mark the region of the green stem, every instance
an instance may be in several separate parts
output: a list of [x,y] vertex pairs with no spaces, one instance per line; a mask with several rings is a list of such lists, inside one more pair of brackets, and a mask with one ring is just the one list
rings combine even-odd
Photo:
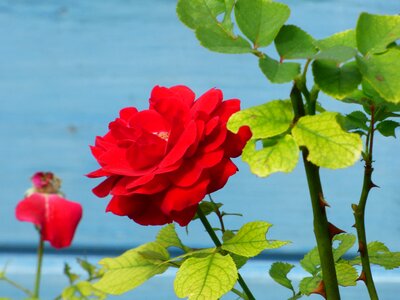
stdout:
[[[307,160],[308,154],[308,150],[304,147],[302,150],[303,161],[306,173],[313,213],[313,218],[314,232],[316,239],[321,265],[324,285],[325,287],[326,298],[330,300],[339,300],[340,297],[334,259],[332,249],[332,243],[326,211],[319,171],[319,167],[313,164]],[[290,95],[295,115],[295,121],[305,115],[304,105],[299,88],[294,84]]]
[[39,230],[39,240],[37,256],[37,269],[33,297],[39,299],[40,282],[41,276],[42,262],[44,246],[44,241],[40,232]]
[[33,296],[31,291],[25,288],[16,282],[6,277],[4,277],[0,279],[5,281],[16,288],[25,293],[27,296],[31,297]]
[[360,278],[364,280],[370,297],[373,300],[379,299],[377,293],[373,279],[370,264],[367,245],[365,225],[365,212],[366,204],[370,190],[375,186],[372,181],[372,175],[373,169],[372,164],[373,144],[375,127],[374,112],[374,107],[371,105],[371,115],[370,130],[367,137],[366,153],[365,158],[364,176],[362,190],[358,205],[353,205],[355,223],[359,245],[359,249],[362,266],[362,272]]
[[[221,243],[207,219],[202,210],[200,206],[198,206],[197,213],[198,216],[209,235],[210,237],[213,241],[216,247],[221,247]],[[242,277],[238,271],[238,281],[244,292],[249,300],[255,300],[255,298]]]

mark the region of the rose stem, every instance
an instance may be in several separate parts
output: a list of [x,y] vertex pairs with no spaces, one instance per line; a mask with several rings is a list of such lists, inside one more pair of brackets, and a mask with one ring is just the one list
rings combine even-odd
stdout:
[[[323,203],[323,194],[319,171],[319,167],[315,165],[307,160],[308,152],[307,148],[302,148],[303,163],[305,168],[313,212],[314,233],[316,238],[323,276],[323,281],[325,288],[326,298],[330,300],[339,300],[340,297],[334,259],[332,249],[332,245],[329,228],[329,224],[327,218],[325,206]],[[299,89],[295,81],[290,96],[295,116],[295,122],[301,117],[305,115],[304,103]],[[303,75],[300,79],[302,82],[298,85],[305,87],[305,79],[306,67]],[[309,114],[315,114],[315,111],[309,111]]]
[[365,162],[363,184],[359,202],[358,205],[353,204],[352,206],[354,211],[355,225],[357,231],[357,235],[359,243],[359,249],[362,266],[362,272],[360,278],[364,280],[371,300],[375,300],[379,299],[377,293],[373,279],[370,266],[367,244],[365,225],[365,211],[367,199],[370,191],[375,185],[372,181],[372,175],[373,169],[372,165],[373,161],[373,145],[375,126],[375,107],[371,104],[371,114],[370,127],[366,141],[366,148],[364,158]]
[[42,262],[44,245],[44,241],[41,233],[39,229],[39,240],[37,256],[37,269],[35,283],[34,292],[33,294],[34,298],[39,298],[40,280],[41,276]]
[[[200,206],[198,206],[197,213],[203,225],[208,233],[210,237],[213,241],[216,247],[221,247],[221,243],[211,226],[203,212]],[[247,296],[248,300],[255,300],[255,298],[242,277],[238,271],[238,281],[244,292]]]

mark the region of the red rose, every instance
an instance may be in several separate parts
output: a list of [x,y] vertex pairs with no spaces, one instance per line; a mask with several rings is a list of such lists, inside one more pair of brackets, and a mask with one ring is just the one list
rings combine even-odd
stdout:
[[76,229],[82,215],[82,208],[80,204],[63,198],[59,193],[60,180],[51,173],[38,172],[32,178],[34,187],[27,192],[31,193],[17,204],[16,211],[16,218],[21,221],[31,222],[37,226],[44,241],[49,241],[52,246],[56,248],[62,248],[70,246]]
[[105,136],[96,138],[96,143],[91,149],[101,168],[89,174],[88,177],[108,177],[92,191],[98,196],[104,197],[111,193],[112,198],[106,209],[119,216],[127,216],[142,225],[160,225],[176,221],[182,226],[187,225],[195,214],[198,204],[206,195],[223,187],[230,176],[237,172],[237,168],[230,158],[239,156],[245,144],[251,135],[250,130],[245,126],[235,135],[225,128],[229,117],[240,109],[240,101],[236,99],[223,101],[222,91],[215,89],[210,90],[195,100],[195,94],[188,88],[182,85],[168,88],[156,86],[153,90],[149,101],[150,105],[148,110],[139,111],[133,107],[121,109],[119,118],[109,124],[109,131]]

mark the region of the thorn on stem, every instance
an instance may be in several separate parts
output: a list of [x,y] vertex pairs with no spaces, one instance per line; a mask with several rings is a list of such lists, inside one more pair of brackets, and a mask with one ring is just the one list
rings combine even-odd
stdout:
[[380,188],[380,187],[371,181],[369,187],[369,189],[376,188]]
[[330,207],[329,203],[325,200],[323,195],[320,191],[319,196],[319,203],[321,208],[328,207]]
[[325,298],[326,300],[327,298],[325,288],[325,286],[323,281],[322,279],[318,285],[315,290],[314,290],[309,294],[318,294]]
[[362,281],[366,282],[366,276],[364,271],[362,271],[360,275],[357,279],[357,281]]
[[361,241],[359,241],[359,247],[358,251],[362,257],[363,256],[365,255],[365,244]]
[[346,231],[342,230],[334,225],[332,223],[328,222],[328,228],[331,241],[332,240],[334,236],[341,233],[346,233],[344,232]]

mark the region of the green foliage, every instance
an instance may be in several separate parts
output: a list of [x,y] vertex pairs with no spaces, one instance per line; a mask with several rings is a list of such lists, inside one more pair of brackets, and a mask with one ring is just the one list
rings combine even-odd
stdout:
[[260,150],[256,150],[256,140],[253,139],[249,141],[243,150],[242,157],[243,161],[249,164],[251,172],[261,177],[265,177],[276,172],[292,172],[297,164],[299,155],[298,146],[291,135],[285,135],[282,137],[271,140],[268,146]]
[[314,59],[319,60],[324,60],[331,61],[337,64],[345,62],[351,59],[355,58],[355,57],[357,53],[356,49],[350,47],[337,45],[324,50],[322,50],[317,54],[314,57]]
[[316,46],[321,50],[326,50],[333,47],[340,46],[355,48],[357,47],[356,40],[356,34],[354,29],[349,29],[351,30],[348,30],[333,34],[333,35],[327,38],[319,40],[315,42]]
[[337,119],[339,114],[331,112],[325,112],[318,115],[311,116],[307,116],[300,118],[296,125],[292,130],[292,134],[298,145],[307,147],[309,154],[307,159],[316,165],[323,167],[334,169],[347,167],[352,165],[359,159],[362,148],[362,139],[356,134],[347,132],[342,129]]
[[94,287],[109,294],[118,295],[126,292],[140,285],[155,275],[163,273],[167,270],[168,266],[165,262],[169,259],[169,254],[166,249],[156,242],[152,242],[140,246],[134,249],[129,250],[118,257],[114,258],[107,258],[103,259],[99,262],[105,269],[105,274],[98,282],[94,284]]
[[[373,241],[368,244],[368,251],[370,262],[377,265],[384,267],[386,269],[392,269],[400,267],[400,252],[391,252],[388,247],[384,245],[384,243],[377,241]],[[361,264],[361,260],[359,256],[351,261],[351,264]]]
[[255,0],[251,1],[245,0],[237,0],[235,7],[235,15],[237,23],[240,29],[247,38],[252,41],[254,48],[267,46],[272,43],[282,26],[286,21],[289,18],[290,10],[288,6],[284,4],[267,0]]
[[312,58],[316,54],[317,50],[315,46],[315,42],[313,38],[307,33],[300,28],[296,26],[292,25],[284,25],[280,30],[275,40],[275,44],[277,51],[282,59],[291,59]]
[[294,265],[287,263],[280,262],[277,262],[273,263],[269,271],[271,278],[279,284],[293,291],[293,294],[295,294],[295,291],[293,287],[292,283],[290,279],[288,279],[287,275],[294,267]]
[[333,246],[333,253],[335,261],[339,261],[340,258],[349,250],[352,248],[356,240],[356,236],[352,234],[348,234],[344,233],[343,234],[335,235],[332,241],[334,245],[338,242],[338,246],[337,247]]
[[348,95],[355,90],[356,90],[362,79],[360,72],[357,67],[357,65],[353,62],[346,63],[340,66],[335,60],[328,60],[325,59],[321,60],[315,60],[312,65],[312,69],[315,81],[318,85],[322,91],[331,96],[336,98],[341,99]]
[[305,270],[311,274],[314,275],[318,274],[320,263],[319,255],[317,247],[314,247],[313,249],[306,254],[302,260],[300,260],[300,264],[303,268]]
[[197,258],[193,257],[188,259],[182,264],[177,273],[174,283],[174,289],[177,296],[183,298],[188,297],[188,299],[218,299],[223,295],[231,290],[235,284],[238,278],[236,266],[229,254],[224,256],[218,253],[214,253],[202,258]]
[[349,264],[345,263],[336,263],[335,266],[338,282],[339,285],[344,286],[355,286],[357,280],[359,276],[357,271],[354,267]]
[[90,282],[86,281],[81,281],[76,284],[68,287],[64,289],[61,295],[61,299],[66,300],[73,300],[94,299],[98,299],[102,300],[107,298],[107,295],[101,291],[93,287],[93,286]]
[[177,12],[178,16],[183,23],[192,29],[195,29],[201,26],[207,26],[216,22],[217,16],[225,11],[225,4],[223,0],[189,0],[191,1],[183,0],[178,0],[177,7]]
[[279,62],[273,59],[266,55],[263,55],[263,57],[259,59],[259,66],[262,71],[267,78],[273,83],[283,83],[292,81],[296,76],[300,74],[300,69],[301,67],[299,63],[287,62]]
[[386,120],[379,123],[376,128],[382,135],[387,137],[391,136],[396,137],[395,133],[395,129],[400,126],[400,123],[392,120]]
[[228,129],[236,134],[241,126],[249,126],[251,130],[253,139],[256,139],[272,137],[283,133],[289,129],[294,116],[291,106],[289,101],[275,100],[270,102],[239,111],[231,116],[227,124]]
[[357,24],[356,30],[357,40],[357,45],[360,52],[365,55],[384,52],[389,44],[395,41],[400,38],[400,15],[391,16],[375,15],[367,13],[362,13],[359,18]]
[[284,241],[269,241],[266,239],[266,235],[269,229],[272,225],[266,222],[259,221],[257,222],[250,222],[246,224],[239,230],[235,236],[229,239],[222,244],[222,249],[235,254],[246,257],[252,257],[258,255],[262,251],[266,249],[272,249],[281,247],[288,243]]
[[318,286],[322,279],[321,277],[305,277],[300,281],[299,286],[300,292],[305,295],[310,295]]
[[[211,201],[208,201],[204,200],[200,202],[199,206],[205,216],[206,216],[214,212],[217,212],[215,211],[223,206],[223,204],[221,203],[215,203]],[[199,218],[197,212],[195,216],[193,219],[194,220]]]
[[383,54],[375,55],[371,55],[367,57],[357,57],[358,66],[365,80],[387,101],[395,103],[400,103],[400,83],[398,70],[400,69],[400,49],[396,48],[392,48]]
[[156,242],[160,245],[165,248],[174,247],[180,248],[186,252],[190,249],[183,245],[175,230],[175,225],[173,224],[169,224],[165,226],[158,232],[156,239]]
[[344,126],[347,130],[358,129],[368,130],[367,121],[368,123],[369,118],[361,111],[355,111],[345,116],[344,122]]

